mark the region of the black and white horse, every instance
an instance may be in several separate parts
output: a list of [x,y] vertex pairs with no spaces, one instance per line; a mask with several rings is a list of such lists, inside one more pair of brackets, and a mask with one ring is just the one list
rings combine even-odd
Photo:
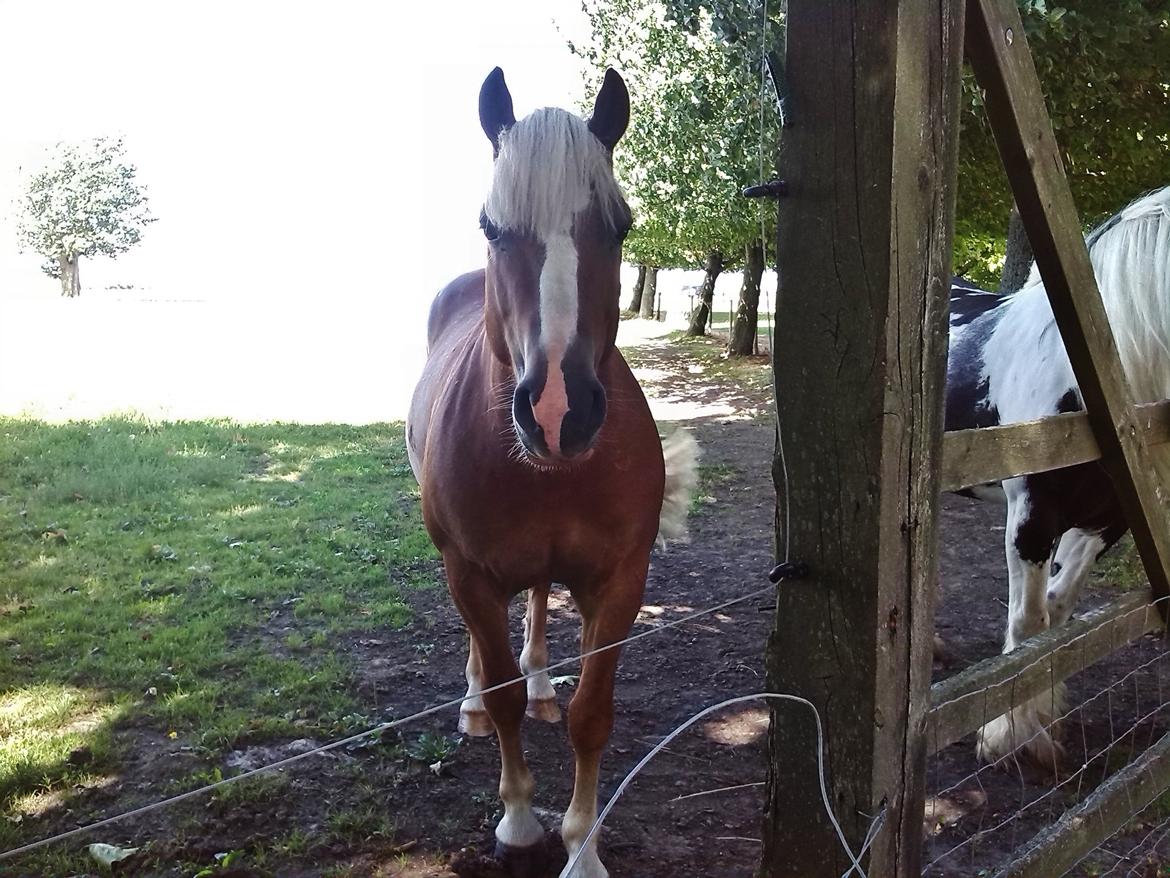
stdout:
[[[1020,422],[1083,409],[1083,402],[1036,266],[1021,291],[1008,295],[986,292],[956,278],[952,288],[945,422],[947,431]],[[1109,479],[1100,463],[1089,463],[973,489],[975,496],[1000,495],[1007,503],[1005,546],[1009,585],[1009,612],[1004,651],[1011,651],[1025,639],[1069,619],[1094,560],[1126,532],[1127,525]],[[1123,367],[1136,402],[1148,402],[1170,397],[1170,186],[1138,199],[1088,235],[1087,245]],[[980,731],[978,748],[981,758],[992,760],[1019,749],[1043,764],[1052,766],[1060,753],[1047,728],[1061,707],[1059,694],[1039,697],[990,722]]]

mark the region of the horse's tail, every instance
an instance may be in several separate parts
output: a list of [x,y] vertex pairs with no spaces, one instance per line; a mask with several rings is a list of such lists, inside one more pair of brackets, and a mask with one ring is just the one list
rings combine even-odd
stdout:
[[698,482],[698,461],[701,451],[697,442],[687,430],[679,428],[663,439],[662,445],[665,467],[665,486],[659,524],[658,542],[662,544],[671,539],[685,539],[687,535],[687,519],[691,500]]

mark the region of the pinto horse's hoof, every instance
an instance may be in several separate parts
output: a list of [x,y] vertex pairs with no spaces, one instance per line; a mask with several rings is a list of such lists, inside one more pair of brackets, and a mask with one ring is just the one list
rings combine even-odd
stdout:
[[472,737],[488,737],[495,734],[495,728],[486,710],[460,711],[458,726],[458,731]]
[[556,723],[561,720],[561,711],[555,698],[548,698],[544,699],[529,700],[527,704],[526,715],[541,722]]
[[542,841],[528,847],[514,847],[497,841],[494,856],[505,868],[510,878],[545,878],[549,863],[545,845]]

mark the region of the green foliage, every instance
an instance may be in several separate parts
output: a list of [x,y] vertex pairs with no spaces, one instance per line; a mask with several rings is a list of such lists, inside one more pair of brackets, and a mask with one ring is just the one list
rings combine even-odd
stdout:
[[[1019,0],[1020,11],[1077,206],[1086,223],[1095,223],[1144,191],[1170,183],[1170,82],[1165,61],[1170,57],[1170,0],[1059,0]],[[980,92],[969,70],[963,80],[954,270],[986,284],[994,284],[1003,262],[1005,237],[1012,198],[983,109]],[[696,30],[706,15],[716,36],[732,47],[759,43],[762,7],[758,0],[664,0],[671,19],[685,29]],[[783,21],[778,2],[770,3],[770,47],[782,46]]]
[[[655,0],[583,0],[593,29],[589,45],[569,47],[596,68],[615,67],[625,76],[631,95],[631,125],[615,156],[616,170],[633,207],[637,221],[624,249],[632,260],[664,267],[700,267],[711,250],[720,249],[730,263],[743,258],[744,245],[760,236],[760,205],[740,196],[742,187],[760,180],[761,108],[758,56],[716,40],[708,15],[699,11],[693,31],[682,29],[667,18],[665,6]],[[764,96],[765,176],[771,176],[777,123],[774,101]],[[764,205],[765,238],[771,239],[775,211]]]
[[126,161],[122,139],[96,138],[82,143],[60,143],[49,153],[42,168],[30,177],[18,202],[18,236],[21,245],[47,258],[43,268],[49,276],[59,277],[61,260],[73,261],[82,256],[104,255],[114,257],[138,243],[146,226],[153,221],[144,188],[136,181],[136,168]]
[[[1083,221],[1093,225],[1139,194],[1170,183],[1170,79],[1165,65],[1170,53],[1170,0],[1118,0],[1112,4],[1091,0],[1062,0],[1059,6],[1044,0],[1020,0],[1020,11],[1072,190]],[[985,283],[993,282],[1002,266],[1004,241],[1012,200],[974,78],[968,70],[963,80],[955,269]]]

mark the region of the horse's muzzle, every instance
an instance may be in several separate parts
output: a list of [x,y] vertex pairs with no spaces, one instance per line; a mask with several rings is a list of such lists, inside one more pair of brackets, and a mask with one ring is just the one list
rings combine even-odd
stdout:
[[[607,406],[605,390],[596,379],[592,378],[567,382],[568,407],[559,420],[540,422],[534,412],[540,398],[527,382],[520,382],[514,394],[512,412],[517,435],[528,454],[542,462],[555,463],[579,458],[593,447],[605,419]],[[556,436],[547,435],[555,430]]]

